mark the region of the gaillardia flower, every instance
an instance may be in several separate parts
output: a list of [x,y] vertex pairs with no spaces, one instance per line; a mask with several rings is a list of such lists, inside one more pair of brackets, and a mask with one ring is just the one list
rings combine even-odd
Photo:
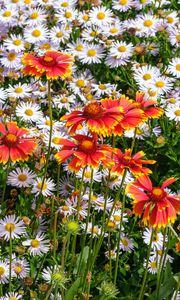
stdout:
[[141,92],[136,92],[136,101],[137,107],[138,107],[143,110],[146,118],[160,118],[163,113],[163,109],[154,105],[158,104],[157,103],[155,100],[151,99],[145,99],[145,93]]
[[90,166],[93,168],[98,168],[101,161],[106,167],[110,167],[112,164],[112,162],[110,158],[111,157],[110,153],[114,150],[112,148],[107,145],[102,144],[98,144],[96,136],[90,137],[91,136],[81,135],[80,134],[73,136],[73,137],[75,141],[71,141],[62,138],[60,142],[63,146],[60,151],[56,154],[55,153],[55,157],[59,163],[61,163],[72,156],[73,157],[69,164],[68,163],[68,168],[73,171],[79,171],[81,167],[82,168],[85,168],[86,166]]
[[106,136],[110,135],[113,130],[114,127],[122,120],[123,116],[123,109],[124,108],[120,107],[119,103],[111,99],[106,98],[108,99],[103,99],[100,101],[93,101],[85,106],[82,111],[78,110],[76,110],[67,115],[63,116],[61,119],[62,121],[66,120],[66,126],[71,129],[70,130],[70,134],[75,134],[75,132],[79,125],[81,125],[84,121],[91,132],[94,132],[100,135]]
[[139,216],[143,215],[143,220],[145,224],[149,224],[152,227],[159,228],[163,226],[164,227],[169,223],[175,221],[176,217],[176,212],[180,212],[180,196],[175,196],[168,193],[165,188],[177,180],[173,177],[172,177],[164,181],[164,183],[159,187],[153,187],[151,181],[147,175],[142,175],[134,182],[129,184],[126,191],[134,199],[133,206],[134,213]]
[[15,122],[7,122],[6,124],[0,123],[0,163],[4,164],[8,162],[8,160],[10,160],[14,162],[19,161],[23,161],[28,160],[29,155],[31,155],[37,146],[33,138],[29,137],[24,137],[25,134],[26,136],[29,132],[27,129],[18,127]]
[[151,170],[150,169],[143,166],[145,164],[153,164],[157,161],[153,160],[144,160],[140,159],[146,154],[142,151],[140,151],[135,154],[132,157],[131,154],[131,149],[125,150],[125,151],[124,155],[120,149],[116,149],[114,155],[113,154],[113,159],[115,163],[111,170],[111,172],[116,174],[117,175],[123,175],[124,170],[127,169],[135,176],[138,176],[143,174],[147,174],[151,173]]
[[29,53],[26,53],[22,59],[22,61],[25,66],[22,70],[22,72],[26,75],[32,75],[38,77],[38,78],[44,75],[45,75],[47,79],[57,79],[58,77],[65,78],[71,75],[71,69],[73,61],[72,55],[56,51],[48,51],[43,55],[39,56],[37,55],[33,55]]

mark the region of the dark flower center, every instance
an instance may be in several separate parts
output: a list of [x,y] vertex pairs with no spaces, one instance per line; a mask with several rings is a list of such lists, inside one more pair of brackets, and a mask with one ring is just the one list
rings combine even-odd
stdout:
[[90,119],[97,119],[101,118],[103,110],[99,103],[97,102],[93,102],[85,106],[84,111],[84,116]]
[[57,64],[56,59],[50,56],[44,56],[40,58],[40,61],[42,65],[47,66],[53,67],[54,66]]
[[152,197],[154,201],[159,201],[163,199],[166,195],[166,193],[163,189],[159,187],[156,187],[152,189],[151,193],[151,197]]
[[85,139],[81,142],[80,143],[78,147],[80,151],[81,151],[87,154],[90,154],[96,151],[96,146],[95,142],[91,139],[85,138],[87,139]]
[[16,145],[18,141],[18,137],[15,135],[11,133],[8,133],[4,138],[3,140],[5,145],[9,147],[11,147],[16,146]]

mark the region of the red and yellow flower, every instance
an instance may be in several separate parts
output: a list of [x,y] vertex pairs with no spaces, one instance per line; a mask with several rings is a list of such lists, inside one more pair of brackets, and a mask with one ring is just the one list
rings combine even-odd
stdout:
[[107,145],[97,143],[97,136],[92,136],[92,137],[84,135],[75,135],[74,137],[73,135],[74,142],[67,139],[61,139],[60,144],[63,145],[63,146],[59,152],[55,154],[55,156],[56,160],[60,163],[64,162],[67,158],[72,158],[68,165],[69,169],[76,172],[80,170],[80,168],[85,168],[86,166],[90,166],[93,168],[98,168],[100,163],[103,162],[103,166],[109,167],[113,164],[110,158],[110,153],[113,151],[112,148]]
[[145,93],[141,92],[136,92],[136,99],[137,107],[138,107],[143,110],[146,117],[147,118],[157,118],[161,117],[163,113],[163,109],[159,107],[156,107],[157,103],[155,100],[151,99],[145,99]]
[[6,164],[10,159],[12,162],[28,160],[29,156],[30,155],[31,155],[37,146],[33,138],[23,136],[26,135],[30,132],[27,129],[18,127],[15,122],[7,122],[6,124],[0,123],[0,163]]
[[143,174],[147,174],[151,173],[151,170],[150,169],[143,166],[145,164],[153,164],[157,161],[153,160],[144,160],[140,159],[146,154],[142,151],[140,151],[135,154],[132,157],[131,153],[132,153],[131,149],[126,149],[124,154],[120,149],[116,149],[116,150],[113,156],[114,164],[112,167],[111,172],[114,173],[116,174],[114,175],[121,175],[123,174],[125,169],[128,169],[134,176],[138,176]]
[[66,121],[66,125],[70,130],[70,134],[75,134],[76,131],[79,126],[80,125],[84,122],[85,122],[89,130],[100,135],[106,136],[111,135],[114,128],[122,119],[123,117],[123,107],[120,106],[118,102],[107,98],[108,99],[103,99],[100,101],[93,101],[85,106],[83,110],[82,111],[78,110],[74,111],[69,114],[62,117],[61,119],[62,121]]
[[45,75],[47,79],[57,79],[58,77],[65,78],[71,75],[71,71],[73,60],[72,56],[69,54],[64,53],[56,51],[47,51],[45,54],[40,56],[31,54],[30,53],[26,53],[22,59],[22,61],[25,66],[22,70],[22,72],[26,75],[32,75],[38,77],[38,78],[44,75]]
[[153,187],[152,183],[147,175],[142,175],[134,182],[129,184],[126,191],[134,199],[133,206],[134,213],[139,216],[143,215],[143,220],[146,226],[148,223],[152,227],[159,228],[163,226],[164,227],[171,222],[173,223],[176,218],[176,213],[180,211],[180,196],[175,196],[168,193],[165,188],[177,180],[173,177],[167,179],[162,185],[157,187]]

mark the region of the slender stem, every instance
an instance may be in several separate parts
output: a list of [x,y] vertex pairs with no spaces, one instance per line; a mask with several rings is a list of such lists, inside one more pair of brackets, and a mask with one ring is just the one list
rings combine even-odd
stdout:
[[60,169],[61,165],[59,164],[58,163],[57,174],[57,198],[59,198],[60,182]]
[[59,286],[56,286],[54,294],[54,300],[57,300],[58,287]]
[[168,226],[171,231],[173,234],[178,240],[179,242],[180,240],[180,238],[176,232],[170,224]]
[[[51,83],[49,79],[48,82],[48,94],[47,96],[48,100],[49,116],[50,124],[49,137],[48,148],[46,158],[46,163],[44,169],[44,173],[41,185],[41,189],[39,195],[39,197],[38,202],[41,199],[42,193],[43,188],[47,172],[49,161],[51,150],[51,143],[53,127],[53,123],[52,110],[52,105],[51,88]],[[38,203],[37,206],[38,208]]]
[[110,278],[112,278],[112,265],[111,250],[111,235],[109,230],[108,237],[108,246],[109,260],[109,268]]
[[140,293],[138,299],[138,300],[142,300],[144,297],[145,288],[147,276],[148,270],[149,259],[151,250],[152,243],[153,239],[154,231],[152,228],[150,243],[148,248],[147,257],[145,270],[143,280],[141,287]]
[[57,240],[57,236],[56,232],[57,224],[58,212],[55,212],[54,224],[53,235],[53,243],[54,249],[53,247],[53,252],[54,264],[56,260],[56,255],[57,245],[56,244]]
[[6,172],[4,172],[5,174],[5,176],[3,184],[2,196],[1,201],[1,205],[3,209],[4,200],[6,191],[7,182],[7,178],[9,173],[10,165],[10,160],[8,160],[7,165]]
[[[158,268],[157,277],[157,286],[156,290],[157,294],[157,300],[159,299],[159,294],[161,283],[162,276],[163,270],[163,261],[165,249],[166,241],[166,227],[164,230],[163,240],[163,244],[161,256],[160,261]],[[158,261],[157,262],[158,264]]]
[[49,300],[50,299],[50,295],[53,288],[53,286],[51,286],[50,289],[49,289],[47,294],[44,300]]
[[61,267],[63,272],[64,272],[65,262],[65,253],[68,237],[66,236],[64,237],[63,238],[63,244],[62,248],[61,263]]
[[90,217],[91,201],[92,190],[93,180],[93,168],[91,171],[90,187],[89,195],[88,206],[88,212],[87,216],[86,221],[85,233],[83,241],[83,245],[85,245],[87,234],[88,225]]
[[3,287],[1,283],[0,286],[0,296],[3,296]]
[[9,264],[9,292],[11,292],[11,283],[12,269],[12,237],[11,230],[10,228],[10,233],[9,248],[9,257],[10,255]]

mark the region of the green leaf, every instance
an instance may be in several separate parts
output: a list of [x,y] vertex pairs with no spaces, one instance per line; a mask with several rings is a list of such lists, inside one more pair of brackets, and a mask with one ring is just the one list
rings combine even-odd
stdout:
[[79,278],[77,278],[77,279],[72,285],[69,289],[65,296],[65,300],[73,300],[75,295],[76,295],[78,289],[80,284],[81,279]]

